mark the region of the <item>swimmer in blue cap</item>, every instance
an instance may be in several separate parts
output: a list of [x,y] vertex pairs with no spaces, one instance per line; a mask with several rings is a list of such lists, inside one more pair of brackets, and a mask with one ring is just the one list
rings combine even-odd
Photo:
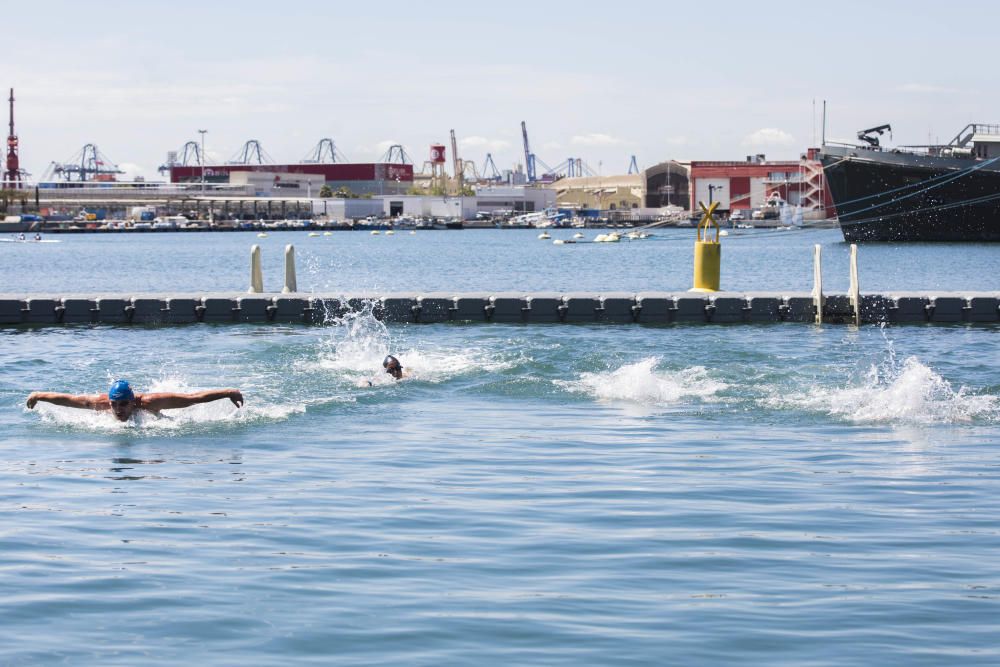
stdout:
[[79,395],[50,392],[31,392],[25,405],[31,410],[40,401],[66,407],[111,411],[116,419],[123,422],[128,420],[136,410],[140,410],[158,414],[161,410],[185,408],[194,405],[228,398],[236,407],[241,407],[244,402],[242,394],[238,389],[219,389],[188,393],[163,392],[144,394],[136,394],[126,380],[117,380],[111,386],[107,394]]

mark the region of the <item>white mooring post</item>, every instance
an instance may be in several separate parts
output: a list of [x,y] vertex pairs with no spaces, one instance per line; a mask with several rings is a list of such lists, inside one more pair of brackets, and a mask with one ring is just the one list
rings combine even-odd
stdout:
[[821,246],[817,243],[814,247],[814,281],[813,298],[816,315],[816,324],[822,324],[824,302],[824,298],[822,286],[821,251]]
[[860,326],[860,296],[857,261],[857,244],[851,244],[850,249],[850,281],[849,296],[854,316],[854,322],[856,326]]
[[281,292],[288,293],[297,292],[297,287],[295,267],[295,257],[294,246],[290,244],[285,247],[285,273],[284,286]]
[[261,263],[261,253],[259,245],[253,245],[251,249],[251,270],[250,287],[247,293],[263,293],[263,283]]

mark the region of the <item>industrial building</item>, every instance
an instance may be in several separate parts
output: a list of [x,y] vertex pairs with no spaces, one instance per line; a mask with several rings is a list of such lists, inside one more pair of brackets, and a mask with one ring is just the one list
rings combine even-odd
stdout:
[[384,214],[393,217],[401,215],[409,216],[472,219],[481,214],[497,217],[542,211],[555,205],[556,201],[556,191],[552,189],[523,186],[478,186],[473,196],[449,196],[415,195],[383,197]]
[[321,177],[325,185],[335,192],[341,191],[356,195],[370,195],[374,196],[404,194],[413,186],[413,164],[374,163],[330,163],[326,164],[235,164],[213,165],[169,165],[170,183],[195,183],[203,181],[208,184],[227,184],[232,182],[231,174],[245,172],[262,172],[281,175],[312,175]]
[[747,156],[746,161],[691,161],[690,166],[690,210],[697,210],[699,202],[718,202],[720,212],[745,211],[760,208],[778,197],[789,205],[800,205],[804,210],[816,212],[824,217],[832,216],[834,210],[824,181],[821,164],[815,159],[815,149],[810,149],[800,160],[786,161],[768,161],[764,155]]
[[679,162],[669,160],[633,174],[600,176],[585,176],[560,179],[550,186],[556,189],[558,207],[611,211],[659,209],[672,205],[686,208],[689,198],[689,179],[687,166]]

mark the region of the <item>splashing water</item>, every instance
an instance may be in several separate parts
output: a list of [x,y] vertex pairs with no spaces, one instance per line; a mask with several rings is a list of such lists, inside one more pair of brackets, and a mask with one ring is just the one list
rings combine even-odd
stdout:
[[[44,423],[98,432],[111,432],[129,430],[156,432],[185,430],[213,425],[285,420],[292,414],[305,412],[305,405],[296,403],[282,404],[253,403],[251,399],[239,409],[227,399],[195,405],[187,408],[162,411],[159,416],[151,412],[137,411],[128,421],[120,422],[108,411],[99,411],[58,406],[47,403],[38,403],[34,409]],[[171,377],[152,381],[149,387],[139,393],[176,392],[191,392],[205,389],[192,387],[179,378]]]
[[[450,348],[435,344],[431,350],[395,341],[386,325],[374,315],[374,303],[365,303],[362,309],[329,320],[328,337],[320,342],[319,358],[314,363],[320,369],[330,372],[351,384],[365,386],[369,381],[374,385],[392,385],[396,381],[383,371],[382,362],[387,354],[393,354],[401,361],[407,378],[428,382],[439,383],[467,373],[500,371],[514,366],[518,362],[479,348]],[[311,360],[302,371],[309,370],[314,364]]]
[[657,357],[650,357],[635,363],[626,365],[612,371],[590,373],[584,372],[577,381],[556,381],[557,384],[575,392],[584,393],[602,400],[618,400],[653,405],[671,405],[687,399],[711,400],[720,392],[726,389],[727,385],[711,378],[705,367],[697,366],[673,372],[654,370],[661,359]]
[[977,418],[991,420],[1000,419],[1000,402],[996,396],[975,394],[962,387],[956,391],[949,382],[911,355],[900,364],[896,362],[894,353],[890,350],[888,361],[881,365],[873,364],[861,379],[860,385],[841,388],[814,388],[800,398],[786,396],[770,401],[780,407],[787,405],[817,411],[861,423],[874,423],[925,424],[967,422]]

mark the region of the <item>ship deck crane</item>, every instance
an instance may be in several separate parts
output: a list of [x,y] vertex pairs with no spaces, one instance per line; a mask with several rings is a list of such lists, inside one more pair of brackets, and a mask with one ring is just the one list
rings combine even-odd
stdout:
[[857,134],[858,139],[867,143],[873,148],[878,148],[880,145],[879,137],[886,131],[890,132],[890,139],[891,137],[891,124],[884,124],[879,126],[863,130],[858,131]]

